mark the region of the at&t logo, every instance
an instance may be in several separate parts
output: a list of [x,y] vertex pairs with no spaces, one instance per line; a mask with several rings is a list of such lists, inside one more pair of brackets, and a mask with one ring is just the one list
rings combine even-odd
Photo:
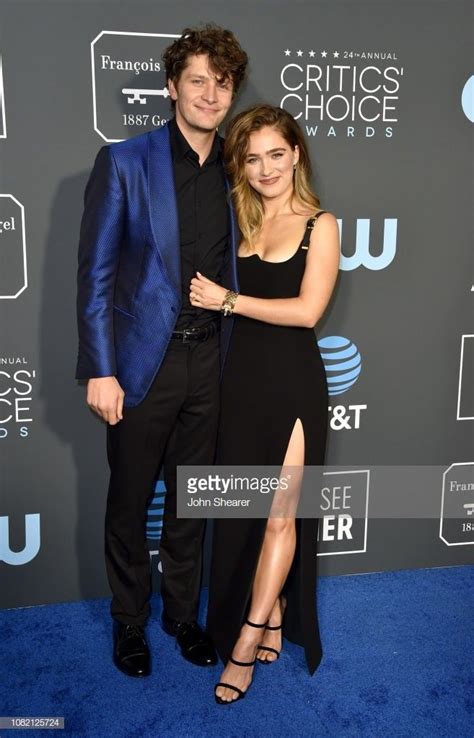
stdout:
[[164,505],[166,493],[165,485],[163,480],[159,480],[156,482],[154,495],[147,510],[146,535],[147,539],[154,541],[159,541],[161,538],[163,519]]
[[149,542],[149,552],[153,575],[157,573],[162,574],[162,563],[159,554],[159,543],[161,539],[163,523],[163,517],[166,493],[166,488],[163,480],[157,480],[155,487],[154,495],[149,505],[147,513],[146,530],[146,536]]
[[[324,364],[327,378],[329,397],[344,393],[355,384],[361,372],[362,364],[361,357],[356,345],[349,339],[342,336],[329,336],[319,340],[318,344]],[[361,415],[362,411],[367,409],[367,404],[351,404],[347,406],[339,404],[329,406],[330,420],[330,429],[335,430],[351,429],[360,429]]]

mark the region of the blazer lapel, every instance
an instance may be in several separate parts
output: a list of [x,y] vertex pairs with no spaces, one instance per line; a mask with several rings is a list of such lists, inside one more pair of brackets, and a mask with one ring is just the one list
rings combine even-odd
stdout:
[[230,238],[230,253],[229,274],[231,282],[231,288],[235,291],[239,291],[236,256],[239,244],[239,231],[235,212],[231,198],[231,190],[229,182],[226,176],[225,181],[226,189],[229,206]]
[[148,156],[148,189],[150,222],[152,232],[155,242],[171,284],[181,296],[181,272],[179,242],[179,227],[170,142],[168,126],[166,125],[158,130],[151,133],[149,137]]

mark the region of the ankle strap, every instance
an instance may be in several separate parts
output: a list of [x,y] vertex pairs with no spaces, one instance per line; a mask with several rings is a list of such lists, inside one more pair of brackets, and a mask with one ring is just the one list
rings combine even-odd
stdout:
[[266,624],[265,629],[273,631],[275,630],[279,630],[282,628],[282,624],[281,624],[277,626],[271,626],[267,625]]
[[260,624],[255,624],[247,619],[246,618],[245,623],[253,627],[258,628],[264,628],[266,627],[266,623]]
[[243,666],[251,666],[255,664],[256,663],[256,659],[250,662],[245,662],[239,661],[235,659],[231,656],[229,659],[229,661],[236,665]]

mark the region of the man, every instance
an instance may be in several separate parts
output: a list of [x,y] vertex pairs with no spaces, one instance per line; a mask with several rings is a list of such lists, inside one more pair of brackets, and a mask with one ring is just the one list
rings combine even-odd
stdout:
[[152,495],[159,469],[163,463],[166,496],[160,552],[162,564],[163,629],[177,638],[183,657],[200,666],[218,662],[212,643],[197,623],[205,520],[176,519],[176,466],[213,463],[218,417],[219,337],[216,313],[191,306],[189,299],[190,280],[197,271],[236,290],[234,225],[229,207],[221,153],[222,141],[215,131],[228,111],[246,72],[247,56],[231,32],[209,24],[199,29],[187,29],[164,53],[167,81],[175,116],[164,128],[101,148],[86,188],[79,249],[78,300],[79,352],[76,378],[87,379],[87,403],[107,424],[107,452],[111,471],[105,523],[105,553],[108,578],[113,595],[111,611],[114,622],[114,663],[127,676],[147,676],[151,671],[151,660],[144,627],[150,612],[150,568],[145,532],[147,506]]

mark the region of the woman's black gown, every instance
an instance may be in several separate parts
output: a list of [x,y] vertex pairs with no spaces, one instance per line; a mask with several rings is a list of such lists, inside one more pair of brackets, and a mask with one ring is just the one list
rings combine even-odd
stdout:
[[[299,418],[305,431],[305,465],[323,465],[327,432],[328,397],[325,371],[313,328],[278,326],[235,315],[231,340],[223,371],[220,426],[218,438],[217,463],[221,465],[282,465],[295,422]],[[249,607],[253,581],[267,521],[263,519],[215,519],[210,577],[207,628],[224,663],[228,661]],[[296,524],[297,537],[295,557],[283,591],[288,600],[283,623],[283,636],[304,647],[308,669],[312,675],[321,661],[322,651],[316,611],[317,519],[297,519]],[[310,236],[317,217],[325,211],[308,220],[303,238],[294,255],[284,262],[266,262],[255,254],[249,257],[238,257],[238,273],[241,294],[263,298],[288,298],[298,296],[303,275]]]

